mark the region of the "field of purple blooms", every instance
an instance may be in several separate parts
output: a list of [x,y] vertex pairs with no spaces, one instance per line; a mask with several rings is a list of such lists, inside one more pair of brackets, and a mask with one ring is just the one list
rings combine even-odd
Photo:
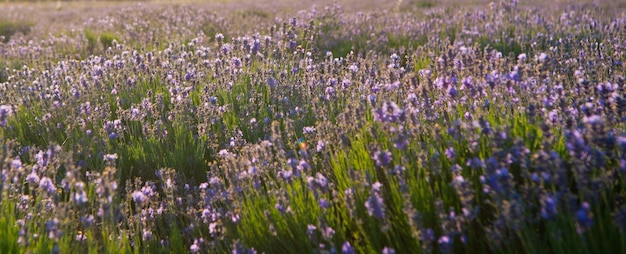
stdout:
[[380,6],[324,4],[292,11],[286,1],[240,9],[220,5],[145,3],[108,4],[96,3],[71,10],[66,2],[32,4],[0,3],[0,253],[569,253],[626,253],[626,33],[626,6],[585,4],[538,6],[518,4],[516,0],[472,5],[443,5],[436,1],[406,0]]

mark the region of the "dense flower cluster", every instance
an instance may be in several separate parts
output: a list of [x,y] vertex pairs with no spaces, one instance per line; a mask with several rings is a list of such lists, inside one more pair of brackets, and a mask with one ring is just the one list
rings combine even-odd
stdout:
[[[348,12],[338,5],[302,10],[283,19],[255,9],[218,14],[199,6],[128,6],[102,17],[86,18],[67,31],[45,32],[52,27],[34,26],[31,33],[19,33],[0,39],[0,138],[3,142],[0,181],[0,234],[11,251],[53,253],[66,251],[208,253],[334,253],[570,252],[626,253],[626,91],[623,62],[626,58],[626,18],[589,8],[553,6],[542,10],[507,0],[470,10],[422,7],[404,13],[414,1],[399,1],[394,11]],[[16,7],[9,18],[30,11]]]

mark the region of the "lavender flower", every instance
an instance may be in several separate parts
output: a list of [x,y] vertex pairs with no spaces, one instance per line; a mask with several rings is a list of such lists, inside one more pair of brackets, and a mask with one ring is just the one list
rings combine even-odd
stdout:
[[7,124],[7,118],[12,115],[13,111],[11,106],[7,105],[0,105],[0,126],[5,127]]
[[381,253],[382,254],[394,254],[396,253],[394,249],[389,247],[384,247]]
[[47,195],[52,195],[56,194],[57,190],[57,189],[54,183],[50,178],[46,177],[42,177],[40,181],[39,182],[39,188],[43,190],[45,192],[49,194]]
[[349,242],[346,241],[342,246],[341,253],[344,254],[356,254],[356,252],[352,246],[351,246]]
[[387,123],[398,123],[406,121],[406,114],[404,110],[399,107],[396,103],[392,102],[384,102],[382,107],[376,109],[372,112],[375,121]]
[[193,253],[200,253],[200,249],[201,250],[199,246],[198,245],[198,240],[194,240],[194,242],[190,247],[190,252]]
[[141,205],[140,206],[144,204],[148,201],[148,197],[141,191],[134,191],[132,194],[133,201],[139,205]]
[[581,205],[580,209],[576,212],[576,218],[579,225],[584,229],[590,228],[592,226],[593,222],[592,215],[590,210],[590,206],[587,202],[583,202]]
[[29,183],[34,184],[38,184],[40,181],[40,179],[36,171],[36,170],[32,169],[34,170],[28,175],[27,174],[26,181]]
[[367,210],[369,215],[381,219],[384,217],[385,213],[385,206],[382,197],[377,193],[373,193],[367,200],[365,203],[365,206]]
[[553,219],[558,214],[557,205],[557,201],[553,196],[547,195],[542,199],[541,216],[545,219]]
[[392,161],[392,154],[388,151],[380,151],[378,150],[373,153],[372,158],[375,162],[376,166],[382,167],[383,166],[389,165]]

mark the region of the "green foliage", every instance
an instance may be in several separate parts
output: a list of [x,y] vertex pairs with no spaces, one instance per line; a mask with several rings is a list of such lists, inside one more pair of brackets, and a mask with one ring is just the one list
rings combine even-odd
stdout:
[[95,52],[97,45],[97,35],[93,32],[90,30],[86,29],[85,31],[84,29],[84,36],[87,41],[87,43],[86,47],[87,53],[92,54]]
[[113,41],[115,41],[119,43],[120,41],[119,37],[118,37],[114,34],[110,32],[103,32],[102,34],[101,32],[99,39],[105,50],[109,48],[114,46],[113,43]]
[[[205,138],[193,134],[193,130],[189,130],[187,126],[173,124],[167,126],[168,136],[161,138],[155,137],[129,136],[129,140],[121,140],[120,143],[113,143],[111,150],[119,155],[118,167],[120,168],[120,183],[140,177],[145,180],[152,180],[156,179],[156,171],[162,168],[174,168],[191,182],[196,181],[200,182],[206,180],[206,173],[208,169],[208,161],[213,161],[213,156],[210,150],[207,149],[207,142]],[[140,122],[127,122],[131,129],[141,126]]]
[[270,17],[270,15],[269,13],[259,9],[249,9],[242,11],[240,14],[242,18],[250,18],[255,17],[259,18],[266,19]]
[[515,26],[510,25],[500,33],[500,36],[495,36],[483,35],[478,38],[476,42],[481,50],[483,50],[487,47],[494,49],[500,52],[504,55],[507,56],[511,55],[516,56],[524,52],[525,48],[529,48],[523,45],[518,41]]
[[9,41],[11,37],[17,33],[20,33],[25,35],[29,33],[30,33],[32,25],[34,24],[24,21],[16,21],[4,20],[0,20],[0,37],[4,37],[5,38],[1,41],[5,43]]
[[228,42],[230,39],[230,37],[227,30],[216,22],[206,22],[203,26],[202,24],[201,30],[207,37],[210,41],[215,41],[215,35],[219,33],[223,34],[224,36],[224,42]]
[[7,71],[7,65],[6,61],[4,61],[0,60],[0,83],[4,83],[4,82],[8,81],[8,75],[9,75]]
[[418,0],[416,4],[417,7],[421,9],[424,9],[433,8],[437,6],[437,3],[429,0]]
[[19,253],[18,238],[18,233],[19,229],[16,221],[15,214],[15,203],[5,200],[0,203],[0,239],[3,239],[0,242],[0,253]]

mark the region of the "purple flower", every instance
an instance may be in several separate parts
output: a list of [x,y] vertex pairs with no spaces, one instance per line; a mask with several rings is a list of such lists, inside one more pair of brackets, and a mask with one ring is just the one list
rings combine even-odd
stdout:
[[448,90],[448,95],[450,95],[450,97],[455,98],[457,97],[458,93],[457,89],[455,88],[457,87],[451,86],[450,87]]
[[549,195],[547,195],[542,199],[541,216],[545,219],[552,219],[556,216],[558,212],[557,207],[557,201],[553,196]]
[[32,184],[39,183],[40,179],[35,169],[26,177],[26,181]]
[[323,198],[319,200],[318,203],[320,207],[320,208],[325,209],[327,209],[331,207],[332,206],[330,202],[327,200]]
[[321,173],[317,173],[316,176],[315,181],[321,188],[325,188],[328,184],[328,182],[327,178],[324,177]]
[[379,182],[376,182],[372,184],[372,190],[375,192],[380,192],[381,189],[383,185]]
[[286,211],[286,209],[284,205],[280,203],[276,203],[274,207],[275,207],[275,209],[279,211],[281,213],[285,213]]
[[332,238],[334,235],[335,234],[335,230],[331,227],[326,227],[323,231],[322,229],[322,234],[323,238],[328,240]]
[[51,179],[47,177],[43,177],[39,182],[39,187],[44,191],[48,193],[48,195],[52,195],[56,193],[57,189],[55,185]]
[[384,247],[382,251],[382,254],[394,254],[396,253],[394,249],[393,248],[385,247]]
[[91,215],[86,216],[82,216],[81,219],[81,223],[82,221],[83,226],[87,228],[92,226],[93,225],[94,225],[95,220],[94,216],[90,214]]
[[149,241],[153,238],[153,234],[152,231],[149,230],[145,228],[142,231],[142,237],[143,241]]
[[593,222],[592,216],[591,215],[590,206],[587,202],[583,202],[580,209],[576,212],[576,217],[578,222],[580,226],[584,228],[588,228],[592,226]]
[[134,191],[132,194],[133,201],[139,205],[142,205],[148,201],[148,197],[141,191]]
[[353,247],[352,247],[348,241],[347,241],[342,245],[342,249],[341,253],[344,254],[355,254],[356,252]]
[[583,122],[591,125],[598,125],[602,123],[603,121],[603,120],[602,116],[598,115],[590,115],[592,116],[585,117],[583,118]]
[[234,244],[235,246],[233,249],[232,254],[255,254],[257,253],[255,249],[254,251],[254,248],[250,249],[246,248],[239,242]]
[[406,119],[406,115],[405,110],[401,109],[396,103],[392,102],[384,102],[381,108],[374,109],[372,113],[375,121],[381,122],[398,123],[404,122]]
[[446,157],[450,160],[454,160],[454,159],[456,156],[455,149],[452,147],[450,147],[446,149],[444,153],[445,153]]
[[369,197],[365,203],[365,206],[367,210],[369,215],[378,218],[382,219],[384,216],[385,205],[384,204],[383,199],[378,193],[374,193]]
[[80,190],[76,192],[75,192],[73,196],[73,200],[75,201],[78,206],[80,206],[87,203],[89,200],[85,191],[84,190]]
[[317,227],[311,224],[308,224],[307,227],[307,235],[313,235],[315,232],[317,228],[315,228]]
[[386,151],[377,151],[373,153],[372,160],[373,158],[377,166],[385,166],[391,163],[392,161],[392,154],[388,151],[384,150]]
[[315,127],[311,126],[306,126],[304,127],[303,128],[303,133],[310,134],[308,133],[312,133],[316,131]]
[[6,119],[10,116],[12,115],[13,111],[11,106],[7,105],[0,105],[0,126],[6,126]]
[[105,154],[103,157],[104,161],[108,163],[113,164],[118,157],[116,153],[112,154]]
[[11,164],[11,169],[21,171],[22,167],[22,163],[19,157],[16,158],[12,160],[10,166]]
[[452,243],[453,243],[449,236],[444,235],[439,238],[438,242],[441,248],[443,253],[447,253],[451,252]]
[[396,139],[394,141],[394,147],[399,149],[403,149],[407,147],[409,144],[410,143],[408,137],[407,139],[406,135],[398,135]]
[[325,90],[326,96],[327,99],[331,98],[335,96],[335,90],[332,86],[328,86]]
[[61,233],[59,227],[59,221],[57,218],[53,218],[53,219],[47,221],[45,225],[46,232],[48,232],[48,235],[49,239],[53,240],[57,240],[61,237]]
[[190,252],[193,253],[199,253],[200,251],[200,247],[198,245],[198,241],[196,240],[194,240],[194,242],[190,247]]

